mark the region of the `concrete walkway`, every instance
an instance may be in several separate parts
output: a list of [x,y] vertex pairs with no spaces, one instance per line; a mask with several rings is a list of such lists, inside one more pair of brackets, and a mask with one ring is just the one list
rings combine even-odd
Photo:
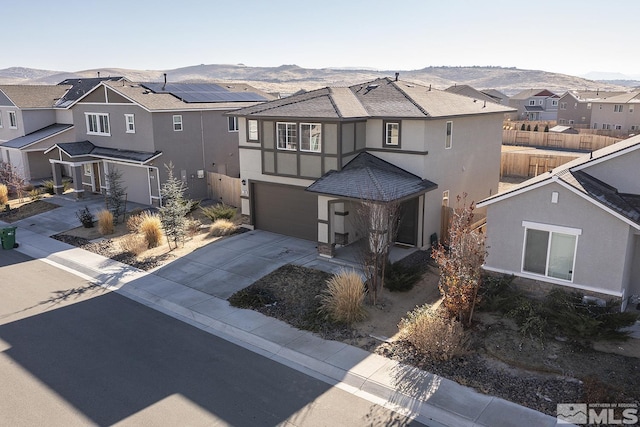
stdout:
[[282,265],[292,263],[336,272],[343,266],[317,257],[314,243],[261,231],[253,231],[230,237],[201,248],[151,273],[145,272],[47,237],[79,225],[74,213],[86,204],[103,202],[71,202],[61,197],[46,199],[62,207],[13,224],[0,223],[0,227],[17,226],[16,239],[20,246],[15,250],[68,270],[131,299],[248,349],[375,403],[410,416],[429,426],[556,426],[555,418],[496,397],[484,395],[447,379],[388,359],[340,342],[324,340],[311,333],[295,329],[285,323],[253,311],[231,307],[226,300],[228,296]]

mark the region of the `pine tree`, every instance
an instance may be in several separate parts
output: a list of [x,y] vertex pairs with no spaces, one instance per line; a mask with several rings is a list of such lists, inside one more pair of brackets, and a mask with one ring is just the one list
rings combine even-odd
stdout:
[[170,250],[173,242],[173,248],[177,248],[179,240],[183,240],[186,233],[186,215],[189,209],[189,205],[184,198],[184,194],[186,187],[183,181],[175,177],[173,173],[173,165],[170,161],[169,165],[165,165],[168,174],[168,178],[163,185],[161,190],[162,202],[162,206],[160,209],[160,214],[162,226],[167,239]]
[[120,215],[124,215],[126,208],[127,187],[123,187],[122,172],[116,168],[110,168],[106,176],[108,185],[108,187],[105,198],[106,208],[113,214],[114,224],[118,223]]

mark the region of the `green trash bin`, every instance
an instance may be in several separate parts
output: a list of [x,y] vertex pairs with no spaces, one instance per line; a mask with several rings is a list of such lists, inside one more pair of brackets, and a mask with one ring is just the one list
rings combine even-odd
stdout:
[[6,227],[0,229],[0,239],[2,243],[2,248],[6,250],[9,249],[13,249],[16,245],[16,241],[15,237],[16,231],[16,227]]

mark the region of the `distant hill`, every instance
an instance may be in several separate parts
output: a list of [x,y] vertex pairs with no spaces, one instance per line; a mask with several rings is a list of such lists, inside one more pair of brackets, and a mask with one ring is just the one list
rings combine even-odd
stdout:
[[0,70],[0,84],[55,84],[67,78],[82,78],[102,76],[124,76],[132,81],[162,81],[163,73],[167,73],[167,80],[177,82],[236,81],[246,82],[260,89],[270,92],[293,93],[301,89],[310,90],[331,85],[336,86],[343,86],[355,84],[382,77],[394,77],[396,71],[400,73],[400,79],[411,81],[439,89],[444,89],[455,84],[466,84],[478,89],[496,89],[508,95],[512,95],[522,90],[536,88],[545,88],[562,95],[566,90],[629,90],[628,85],[622,84],[590,80],[580,77],[535,70],[525,70],[514,68],[492,67],[429,67],[418,70],[386,70],[359,69],[346,67],[338,68],[309,69],[291,65],[284,65],[277,67],[251,67],[243,65],[202,64],[168,70],[139,70],[115,68],[104,68],[71,72],[43,70],[16,67]]

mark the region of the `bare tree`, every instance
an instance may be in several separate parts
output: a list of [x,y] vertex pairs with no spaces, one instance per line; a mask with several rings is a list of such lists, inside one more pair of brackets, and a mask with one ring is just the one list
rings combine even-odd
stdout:
[[473,201],[470,205],[466,205],[466,193],[462,197],[457,195],[457,206],[454,211],[449,230],[448,248],[439,243],[432,251],[432,257],[436,262],[440,269],[439,289],[443,297],[443,305],[451,317],[455,317],[464,324],[470,325],[476,303],[478,298],[477,294],[481,283],[481,269],[487,253],[485,247],[485,235],[472,227],[475,207]]
[[24,193],[25,181],[21,174],[18,172],[17,168],[8,163],[0,161],[0,183],[6,184],[9,189],[15,191],[21,203],[24,198]]

